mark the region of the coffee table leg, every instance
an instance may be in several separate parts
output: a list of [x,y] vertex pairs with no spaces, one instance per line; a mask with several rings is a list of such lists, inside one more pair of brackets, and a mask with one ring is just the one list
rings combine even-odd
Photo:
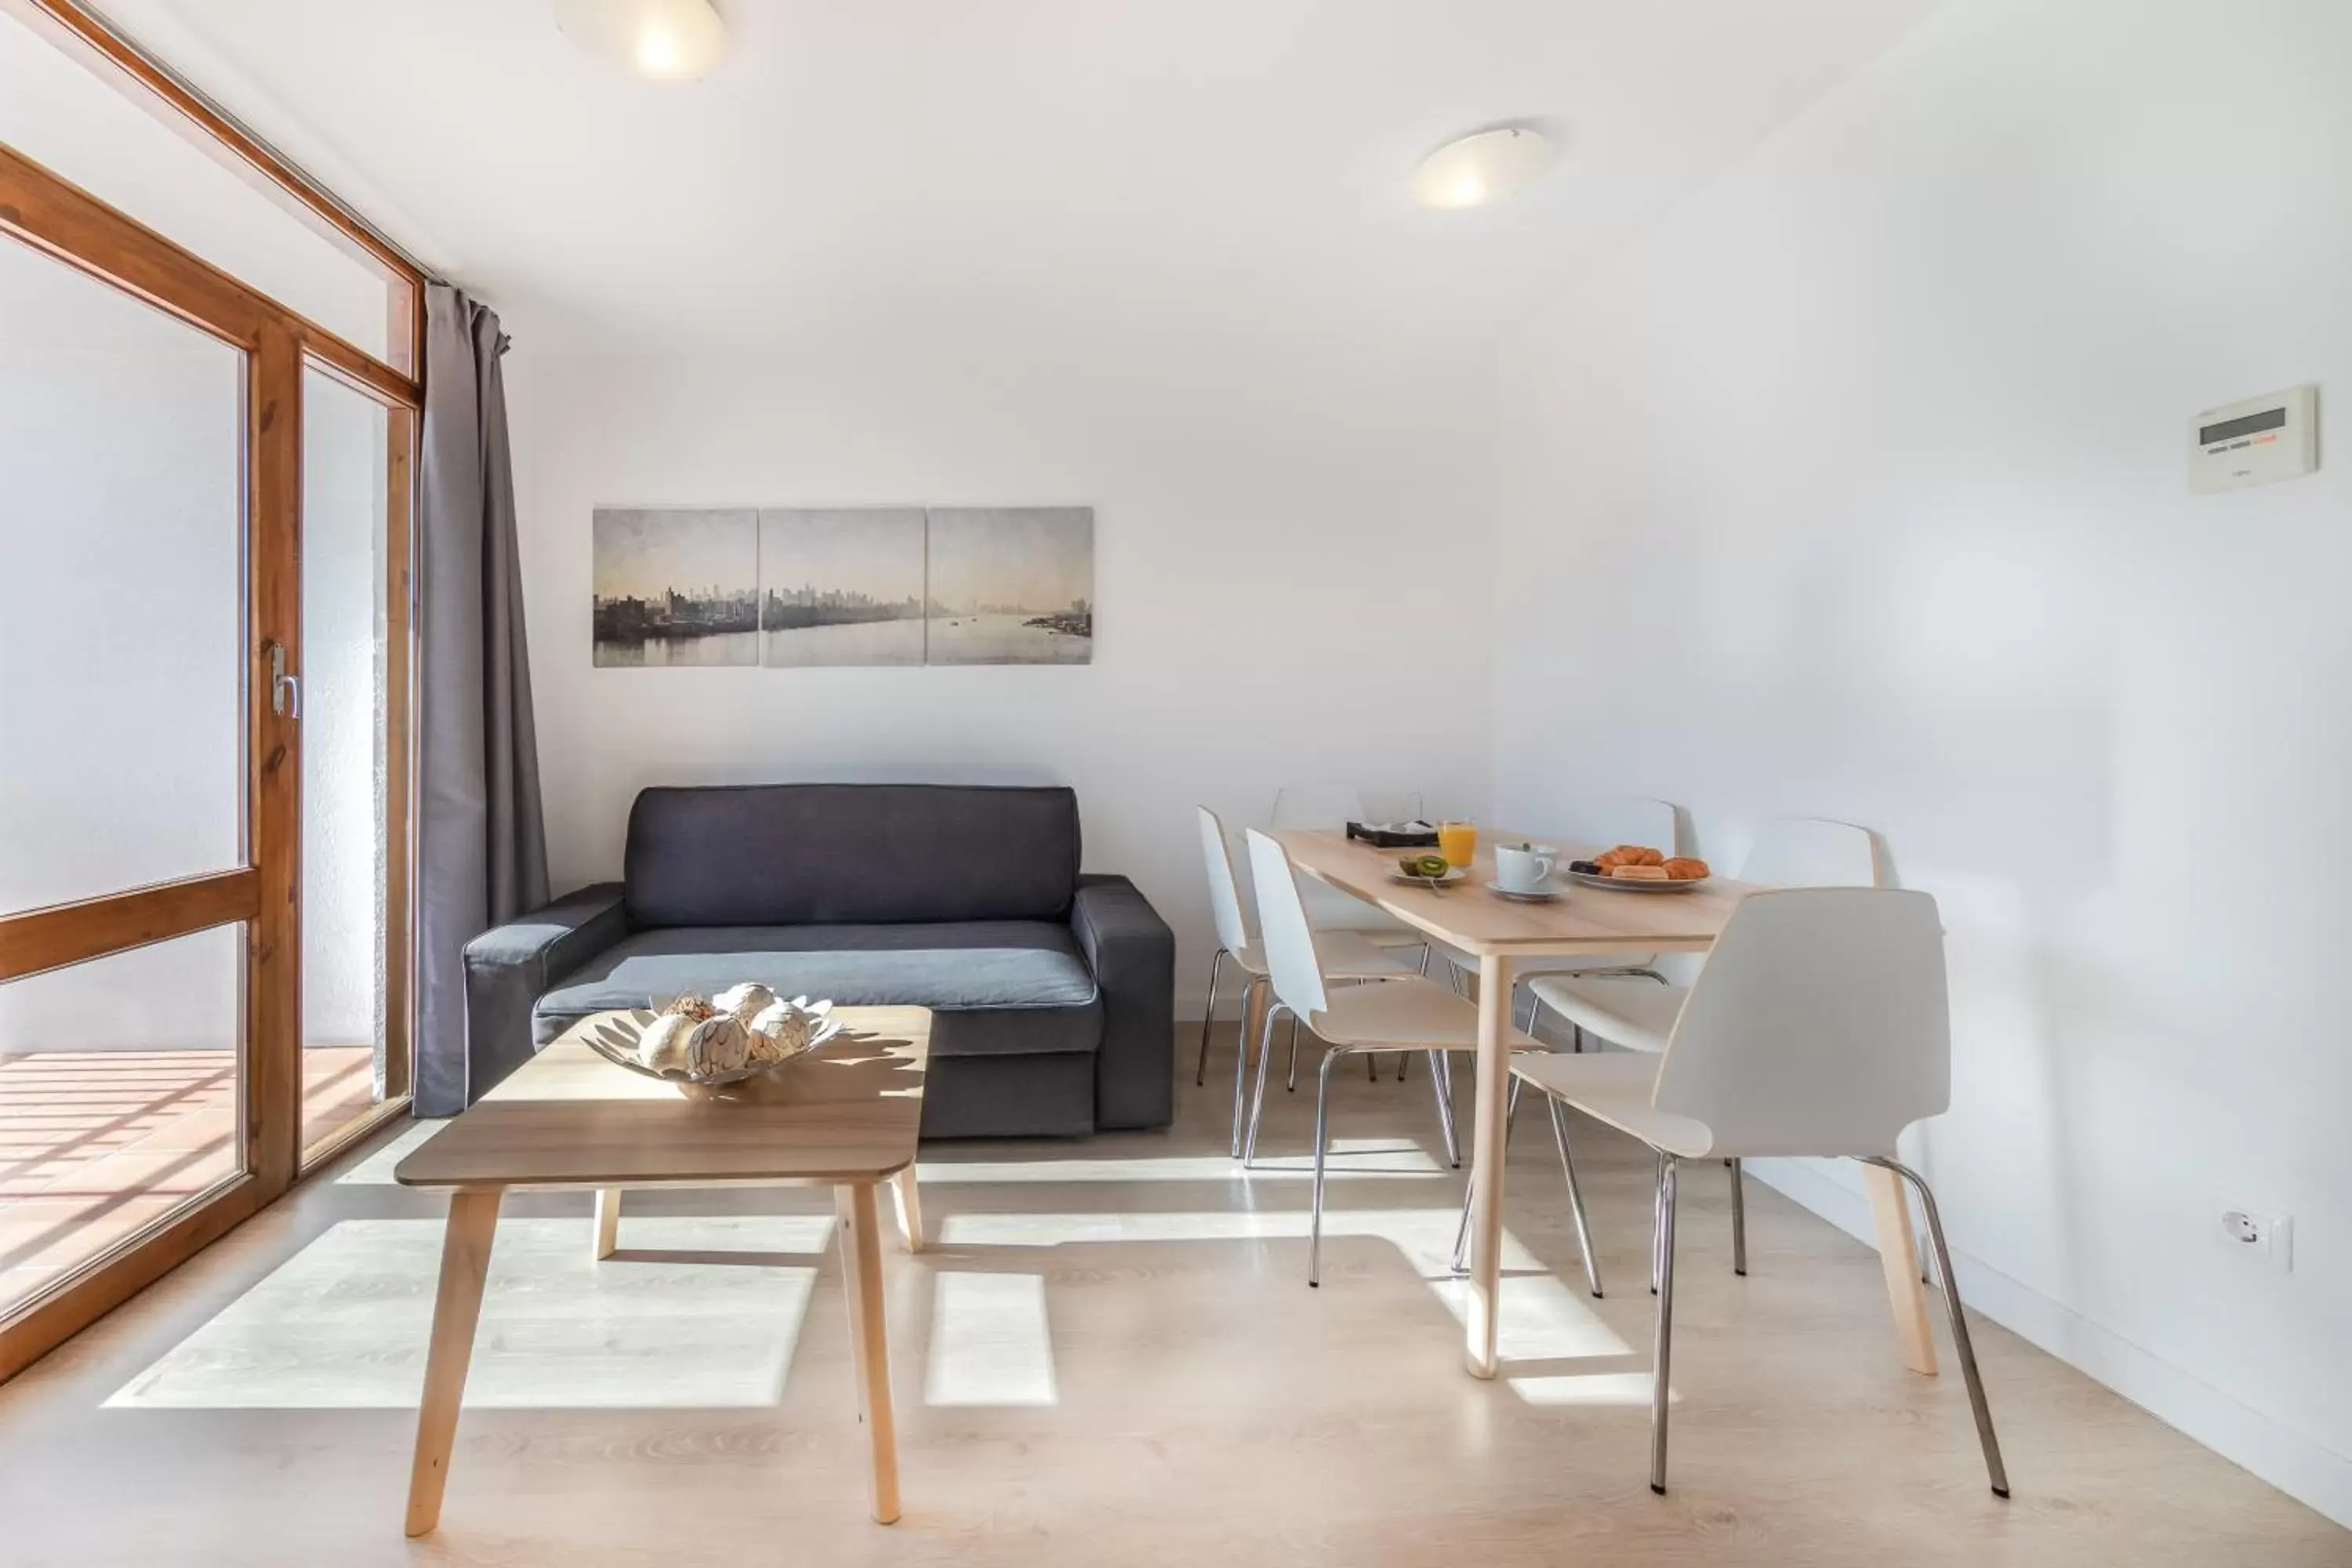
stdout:
[[894,1523],[899,1517],[898,1483],[885,1317],[877,1195],[872,1182],[841,1184],[835,1188],[861,1422],[866,1428],[871,1453],[873,1517],[881,1524]]
[[458,1413],[467,1372],[501,1197],[500,1188],[463,1190],[452,1193],[418,1423],[404,1531],[412,1538],[430,1532],[437,1526]]
[[911,1163],[890,1179],[897,1218],[903,1241],[908,1252],[919,1252],[924,1248],[925,1241],[916,1167]]
[[611,1257],[617,1247],[617,1229],[620,1217],[622,1190],[617,1188],[597,1189],[594,1200],[594,1234],[593,1258],[601,1260]]

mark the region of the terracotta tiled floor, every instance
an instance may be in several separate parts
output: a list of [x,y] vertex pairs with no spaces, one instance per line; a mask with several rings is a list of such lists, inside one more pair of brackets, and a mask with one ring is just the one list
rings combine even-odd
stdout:
[[[0,1058],[0,1311],[232,1173],[236,1060],[229,1051],[37,1053]],[[372,1054],[366,1047],[316,1047],[304,1052],[306,1142],[362,1113],[373,1102]]]

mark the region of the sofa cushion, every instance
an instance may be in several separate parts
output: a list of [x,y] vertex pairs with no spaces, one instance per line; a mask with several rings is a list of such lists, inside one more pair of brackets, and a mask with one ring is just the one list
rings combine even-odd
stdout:
[[1060,787],[1027,788],[898,784],[793,784],[646,789],[632,806],[625,858],[627,911],[636,927],[702,926],[871,925],[910,921],[1061,921],[1070,910],[1081,858],[1075,792]]
[[757,982],[787,997],[804,994],[846,1005],[919,1004],[935,1009],[932,1050],[942,1056],[1094,1051],[1100,1041],[1102,1012],[1096,984],[1066,925],[1037,921],[977,921],[930,924],[685,927],[639,931],[623,939],[565,976],[540,998],[533,1011],[533,1039],[542,1046],[578,1019],[598,1011],[647,1006],[688,991],[708,995],[739,982]]

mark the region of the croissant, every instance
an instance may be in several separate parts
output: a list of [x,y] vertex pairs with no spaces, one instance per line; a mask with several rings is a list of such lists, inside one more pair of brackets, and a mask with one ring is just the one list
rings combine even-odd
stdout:
[[1607,874],[1614,879],[1663,880],[1671,879],[1664,866],[1624,864],[1612,868]]
[[1666,858],[1659,849],[1644,846],[1619,845],[1596,858],[1596,863],[1608,872],[1625,866],[1659,866]]
[[1663,868],[1670,880],[1694,880],[1705,879],[1710,875],[1710,868],[1703,859],[1691,857],[1674,857],[1664,861]]

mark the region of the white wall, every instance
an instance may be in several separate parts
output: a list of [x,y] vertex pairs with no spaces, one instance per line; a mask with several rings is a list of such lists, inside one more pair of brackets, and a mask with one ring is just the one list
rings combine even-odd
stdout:
[[[1923,1137],[1976,1303],[2337,1519],[2352,1523],[2352,1234],[2341,1138],[2352,1070],[2332,981],[2352,940],[2345,885],[2352,793],[2352,9],[2333,0],[2265,0],[2218,9],[2180,0],[1963,0],[1511,333],[1501,356],[1497,814],[1531,821],[1565,792],[1654,793],[1692,807],[1703,853],[1734,866],[1755,821],[1781,812],[1842,816],[1884,831],[1904,882],[1937,894],[1949,929],[1956,1049],[1953,1110]],[[2200,500],[2185,491],[2185,424],[2197,409],[2306,380],[2323,383],[2328,468],[2296,483]],[[2229,1252],[2218,1216],[2232,1205],[2295,1217],[2291,1275]],[[1865,1224],[1850,1190],[1788,1167],[1776,1179],[1852,1227]]]
[[[788,346],[754,357],[659,361],[533,357],[525,321],[509,364],[533,671],[554,880],[559,888],[618,875],[627,807],[652,783],[860,779],[1067,783],[1079,793],[1088,869],[1131,874],[1179,931],[1181,1008],[1196,1016],[1212,942],[1192,807],[1210,804],[1238,827],[1262,821],[1284,782],[1343,779],[1376,795],[1422,791],[1431,809],[1483,807],[1491,761],[1486,584],[1492,513],[1484,358],[1433,359],[1322,345],[1273,344],[1231,357],[1172,348],[1149,364],[1070,344]],[[1088,668],[632,670],[591,668],[591,514],[596,504],[1089,504],[1097,510],[1097,652]],[[1409,584],[1434,581],[1446,591],[1404,601]]]

